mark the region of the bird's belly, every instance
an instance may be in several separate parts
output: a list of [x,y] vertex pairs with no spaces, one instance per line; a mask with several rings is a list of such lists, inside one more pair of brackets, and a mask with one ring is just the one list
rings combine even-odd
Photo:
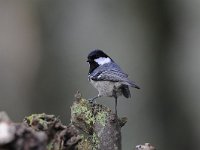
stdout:
[[119,88],[121,85],[122,84],[118,82],[104,81],[98,81],[90,80],[90,83],[98,90],[99,94],[99,96],[107,96],[109,97],[118,96],[122,94],[121,89]]

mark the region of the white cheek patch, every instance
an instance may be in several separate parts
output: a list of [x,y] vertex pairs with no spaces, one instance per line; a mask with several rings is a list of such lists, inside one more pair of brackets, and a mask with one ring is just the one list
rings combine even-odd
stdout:
[[100,57],[100,58],[93,60],[96,62],[100,65],[104,65],[104,64],[112,62],[111,61],[111,60],[108,56],[107,58],[105,57]]

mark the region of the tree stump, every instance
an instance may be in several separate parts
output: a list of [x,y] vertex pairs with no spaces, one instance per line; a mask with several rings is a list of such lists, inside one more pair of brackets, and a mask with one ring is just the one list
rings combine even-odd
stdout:
[[[33,114],[27,117],[25,117],[22,123],[15,123],[11,121],[5,112],[0,112],[0,149],[3,150],[68,150],[121,150],[121,129],[127,121],[127,117],[120,118],[115,114],[107,107],[96,103],[92,104],[87,100],[81,97],[81,95],[78,91],[75,96],[75,100],[71,107],[71,123],[68,125],[63,125],[59,118],[53,115],[48,115],[44,113],[40,114]],[[140,145],[136,146],[136,149],[141,150],[154,150],[155,148],[148,143],[144,145]]]
[[107,107],[99,104],[93,103],[92,104],[87,100],[82,98],[80,93],[78,92],[75,96],[75,100],[71,108],[71,123],[77,127],[83,134],[82,135],[84,140],[79,144],[79,148],[82,149],[95,150],[93,149],[100,150],[121,150],[121,127],[124,126],[128,119],[124,118],[118,118],[116,114],[113,114],[111,110]]

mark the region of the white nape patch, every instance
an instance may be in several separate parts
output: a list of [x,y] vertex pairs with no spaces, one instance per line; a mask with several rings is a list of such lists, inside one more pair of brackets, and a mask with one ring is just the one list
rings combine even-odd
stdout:
[[94,61],[98,63],[99,65],[103,65],[107,63],[110,63],[111,61],[111,60],[108,56],[107,58],[105,57],[101,57],[94,60]]

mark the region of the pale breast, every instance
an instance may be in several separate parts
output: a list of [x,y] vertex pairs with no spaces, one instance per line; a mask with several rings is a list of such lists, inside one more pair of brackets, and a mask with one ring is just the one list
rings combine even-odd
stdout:
[[118,82],[104,81],[98,81],[90,80],[90,82],[98,91],[100,96],[104,96],[113,97],[113,96],[115,93],[117,97],[118,96],[122,94],[121,91],[121,89],[119,88],[121,85],[122,84]]

